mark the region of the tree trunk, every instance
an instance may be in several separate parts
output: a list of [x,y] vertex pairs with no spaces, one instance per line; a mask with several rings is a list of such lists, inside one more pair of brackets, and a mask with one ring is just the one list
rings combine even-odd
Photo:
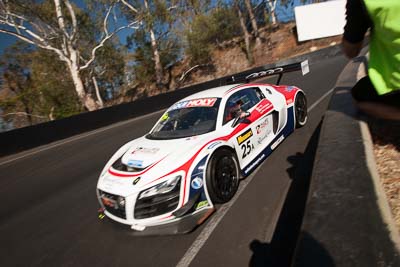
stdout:
[[[157,42],[153,28],[153,24],[152,26],[151,23],[148,25],[148,29],[150,33],[151,43],[153,55],[153,59],[155,64],[156,84],[158,88],[162,88],[163,86],[163,68],[161,62],[160,55]],[[150,11],[147,0],[144,0],[144,2],[147,14],[150,16]]]
[[102,108],[104,107],[104,103],[102,99],[100,94],[98,85],[97,80],[95,76],[92,76],[92,80],[95,88],[96,95],[98,100],[97,102],[99,107]]
[[163,68],[161,63],[160,56],[158,48],[157,43],[153,29],[150,29],[151,44],[152,46],[154,60],[155,66],[156,80],[157,86],[162,86],[163,84]]
[[90,94],[88,94],[85,92],[83,83],[78,69],[76,65],[75,64],[71,64],[68,66],[70,71],[71,75],[75,88],[75,90],[80,100],[83,105],[88,111],[92,111],[97,109],[97,106],[95,101]]
[[66,63],[70,71],[73,82],[75,87],[75,91],[76,91],[79,98],[84,107],[89,111],[92,111],[97,109],[97,105],[95,100],[93,99],[91,95],[86,93],[82,79],[80,75],[79,67],[78,62],[78,52],[73,48],[72,44],[68,44],[69,57],[70,61]]
[[247,9],[248,10],[251,23],[253,29],[253,33],[256,40],[256,43],[257,47],[260,43],[261,45],[261,40],[259,36],[259,33],[257,24],[253,10],[250,0],[245,0],[245,4]]
[[277,23],[276,14],[275,12],[277,0],[270,0],[266,2],[268,2],[268,3],[271,19],[271,21],[272,25],[276,25]]
[[235,2],[235,7],[237,11],[239,17],[240,23],[244,36],[245,45],[246,49],[247,58],[250,65],[254,63],[254,61],[250,45],[250,34],[248,31],[246,26],[244,17],[237,2]]

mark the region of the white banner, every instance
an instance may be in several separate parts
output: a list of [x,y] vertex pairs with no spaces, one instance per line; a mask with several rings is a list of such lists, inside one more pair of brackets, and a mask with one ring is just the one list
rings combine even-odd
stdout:
[[346,0],[338,0],[336,1],[331,1],[295,7],[294,9],[298,36],[298,41],[302,41],[326,37],[338,35],[342,34],[345,23],[345,10]]

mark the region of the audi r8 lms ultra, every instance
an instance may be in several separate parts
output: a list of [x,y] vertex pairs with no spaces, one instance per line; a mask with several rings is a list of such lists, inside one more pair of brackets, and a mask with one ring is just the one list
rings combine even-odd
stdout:
[[[182,233],[190,231],[205,220],[212,213],[215,204],[228,202],[237,191],[241,179],[247,176],[270,155],[275,148],[298,127],[303,126],[307,120],[307,103],[305,93],[295,86],[276,85],[257,83],[227,85],[207,90],[192,95],[172,105],[160,118],[149,133],[122,146],[111,158],[102,171],[97,184],[97,197],[101,206],[100,213],[112,220],[130,226],[136,234],[149,234]],[[251,74],[251,78],[285,72],[287,65],[257,74]]]

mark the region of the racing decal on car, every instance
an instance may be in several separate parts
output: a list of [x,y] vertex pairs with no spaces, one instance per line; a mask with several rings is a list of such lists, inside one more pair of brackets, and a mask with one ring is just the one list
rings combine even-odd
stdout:
[[295,86],[273,86],[276,90],[285,96],[286,100],[286,104],[289,105],[293,103],[296,94],[299,90],[300,89]]
[[277,73],[279,73],[283,71],[283,68],[281,67],[277,67],[279,68],[264,70],[259,72],[253,73],[245,77],[246,80],[250,79],[254,79],[256,78],[265,76],[270,75]]
[[251,129],[249,129],[237,137],[237,141],[239,145],[240,145],[247,140],[253,136],[253,133]]
[[169,111],[179,109],[191,107],[212,107],[215,103],[217,100],[217,98],[202,98],[198,99],[190,100],[179,102],[175,104],[169,108]]
[[195,209],[197,210],[202,208],[208,206],[208,201],[206,200],[202,201],[200,201],[197,205]]
[[297,88],[293,86],[287,86],[285,90],[288,92],[290,92],[294,90],[295,89]]
[[218,145],[222,143],[223,142],[218,141],[218,142],[211,143],[207,148],[208,150],[212,150],[214,148]]
[[137,160],[129,160],[127,163],[128,166],[131,167],[139,167],[139,168],[143,167],[143,161]]
[[284,136],[283,135],[281,136],[271,145],[271,149],[273,150],[284,140]]
[[254,150],[254,146],[249,139],[248,141],[247,139],[247,142],[241,145],[241,149],[243,153],[242,156],[243,159],[247,156]]
[[215,103],[217,100],[217,98],[201,98],[203,99],[190,100],[187,105],[186,107],[212,107]]
[[157,148],[148,148],[142,147],[138,147],[130,154],[134,154],[138,152],[145,154],[155,154],[161,149]]
[[116,176],[122,178],[128,178],[137,177],[142,175],[147,172],[159,163],[167,157],[165,157],[154,163],[141,172],[132,174],[121,173],[121,172],[112,168],[112,166],[108,169],[108,173],[114,176]]
[[137,177],[133,182],[133,185],[136,185],[141,179],[141,177]]
[[265,99],[264,99],[256,106],[255,111],[256,111],[261,115],[262,115],[268,112],[273,109],[273,107],[272,103]]
[[253,169],[257,166],[263,161],[266,156],[264,153],[256,159],[252,164],[251,162],[251,165],[246,168],[244,172],[245,172],[246,175]]
[[257,140],[258,144],[262,144],[262,143],[272,132],[273,131],[269,130],[268,131],[263,134],[264,135],[259,136],[259,138]]
[[261,133],[264,128],[268,126],[269,122],[269,118],[267,116],[261,123],[256,126],[256,133],[259,134]]
[[201,178],[197,177],[196,178],[192,180],[191,185],[192,188],[198,190],[196,189],[200,189],[203,185],[203,180]]

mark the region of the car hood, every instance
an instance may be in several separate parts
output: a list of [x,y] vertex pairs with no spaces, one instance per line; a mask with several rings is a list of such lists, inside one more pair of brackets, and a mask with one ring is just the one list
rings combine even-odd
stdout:
[[[104,172],[99,180],[98,187],[111,193],[126,196],[142,190],[151,184],[156,183],[162,178],[179,171],[187,172],[191,165],[187,163],[213,138],[212,134],[204,135],[187,138],[168,140],[151,140],[144,137],[134,140],[127,144],[118,152],[113,156],[108,165],[107,172]],[[119,158],[121,158],[121,162],[132,169],[128,171],[120,171],[115,169],[110,165]]]

